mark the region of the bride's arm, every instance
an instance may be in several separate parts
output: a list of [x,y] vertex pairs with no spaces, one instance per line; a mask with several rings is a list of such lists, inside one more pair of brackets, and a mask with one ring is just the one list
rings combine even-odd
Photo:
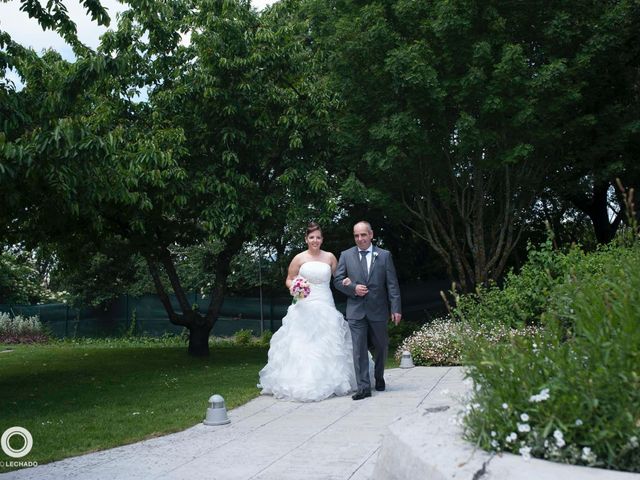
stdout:
[[334,276],[337,268],[337,260],[334,254],[330,252],[328,252],[330,265],[331,267],[331,272]]
[[289,265],[287,277],[285,281],[285,284],[290,291],[294,279],[298,276],[301,264],[301,260],[297,254]]

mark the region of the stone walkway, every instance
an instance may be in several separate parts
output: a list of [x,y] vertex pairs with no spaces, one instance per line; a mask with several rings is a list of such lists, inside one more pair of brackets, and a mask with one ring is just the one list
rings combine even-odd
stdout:
[[181,432],[128,445],[0,475],[0,479],[58,479],[115,480],[156,479],[160,480],[189,479],[235,480],[240,479],[306,480],[319,479],[368,479],[372,476],[383,438],[389,431],[388,427],[401,417],[421,409],[453,404],[451,395],[461,394],[466,390],[461,369],[446,367],[417,367],[410,369],[391,369],[386,372],[387,392],[373,392],[373,397],[353,402],[350,397],[339,397],[315,403],[298,403],[278,401],[264,395],[228,413],[232,423],[221,426],[207,426],[200,424]]

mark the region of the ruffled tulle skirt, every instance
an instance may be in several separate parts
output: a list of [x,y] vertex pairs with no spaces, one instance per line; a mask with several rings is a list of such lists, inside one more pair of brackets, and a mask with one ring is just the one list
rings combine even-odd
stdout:
[[346,395],[356,390],[356,384],[352,353],[351,335],[348,324],[344,319],[340,312],[326,302],[305,299],[289,307],[287,314],[283,319],[282,326],[272,337],[268,354],[268,364],[259,372],[260,380],[258,387],[262,389],[262,394],[270,394],[277,398],[305,402],[322,400],[334,395]]

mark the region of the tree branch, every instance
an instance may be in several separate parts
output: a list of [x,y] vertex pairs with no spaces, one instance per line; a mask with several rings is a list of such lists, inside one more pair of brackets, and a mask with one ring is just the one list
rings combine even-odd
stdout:
[[169,317],[172,324],[188,327],[183,316],[177,314],[174,310],[169,297],[162,283],[157,265],[155,260],[149,256],[144,256],[157,293],[159,298]]
[[174,266],[170,251],[164,246],[160,251],[160,260],[167,274],[179,304],[182,310],[183,314],[190,314],[193,310],[188,300],[180,282],[180,280]]

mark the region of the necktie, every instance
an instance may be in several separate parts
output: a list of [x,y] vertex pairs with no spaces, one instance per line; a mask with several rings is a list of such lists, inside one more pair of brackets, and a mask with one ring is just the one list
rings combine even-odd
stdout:
[[368,270],[367,259],[367,255],[369,252],[365,250],[366,251],[360,251],[361,259],[360,259],[363,270],[365,273],[366,279],[368,279],[368,274],[369,274]]

